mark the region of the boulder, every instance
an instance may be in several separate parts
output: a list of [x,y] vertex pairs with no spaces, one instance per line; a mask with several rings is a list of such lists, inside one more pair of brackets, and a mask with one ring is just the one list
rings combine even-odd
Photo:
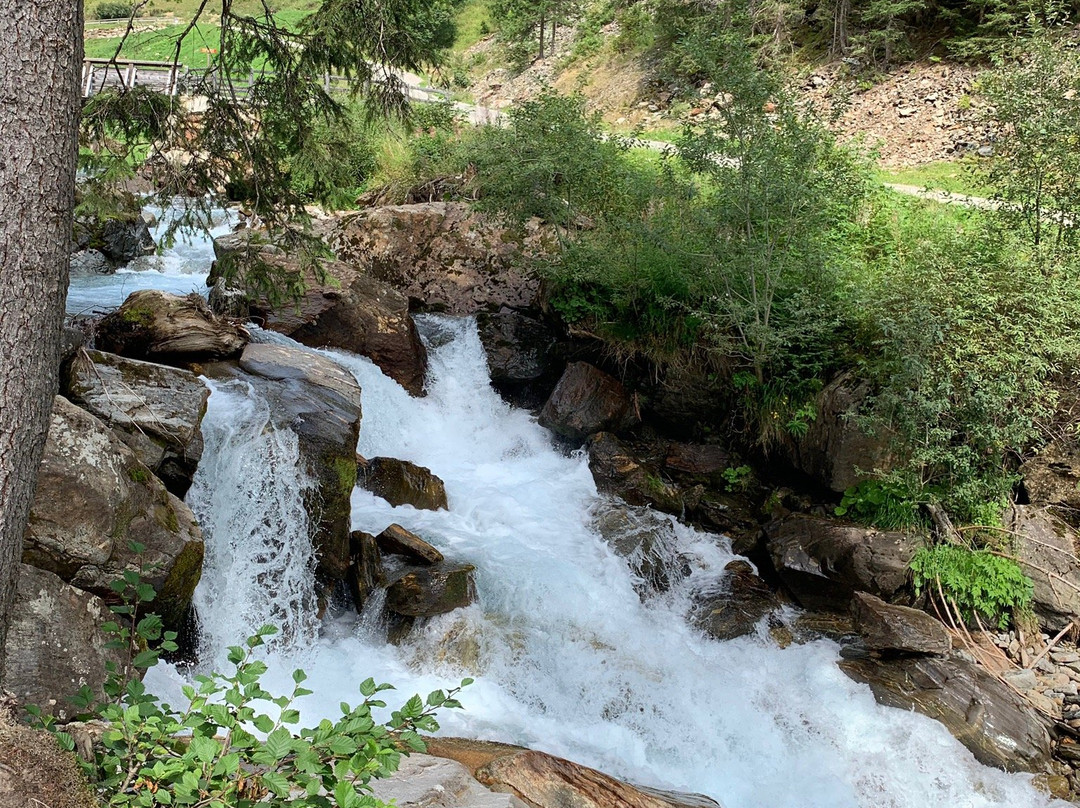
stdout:
[[156,245],[150,232],[148,223],[139,210],[137,201],[132,197],[127,201],[131,209],[120,216],[104,219],[81,218],[75,221],[73,245],[80,251],[95,250],[115,266],[126,264],[138,257],[152,255],[156,250]]
[[719,804],[706,796],[638,788],[598,771],[573,762],[537,751],[526,751],[499,757],[476,770],[475,777],[484,785],[517,796],[535,808],[719,808]]
[[62,750],[53,734],[44,730],[34,730],[17,724],[7,717],[0,719],[0,808],[95,808],[99,804],[89,788],[73,753]]
[[494,792],[481,785],[464,765],[450,759],[415,753],[401,759],[398,770],[389,778],[371,780],[371,794],[382,804],[393,804],[401,808],[527,808],[526,804],[511,794]]
[[403,556],[413,563],[418,563],[424,565],[432,565],[440,563],[444,560],[442,553],[426,541],[397,524],[391,524],[376,537],[378,548],[385,553]]
[[413,308],[465,315],[487,310],[536,308],[540,280],[525,271],[526,258],[542,255],[553,240],[537,220],[526,224],[523,231],[503,225],[463,203],[431,202],[418,204],[379,207],[345,215],[332,225],[326,239],[340,260],[363,267],[372,277],[390,284],[407,296]]
[[729,563],[725,568],[728,574],[721,582],[720,588],[699,593],[695,599],[694,620],[695,625],[713,638],[720,640],[729,640],[754,633],[763,618],[779,609],[783,605],[780,599],[754,571],[750,564],[740,559]]
[[115,267],[111,264],[103,253],[93,248],[76,252],[71,255],[69,261],[69,271],[71,276],[86,275],[103,275],[115,272]]
[[154,290],[141,290],[131,294],[118,310],[104,317],[97,326],[96,346],[100,349],[132,358],[176,363],[189,359],[227,358],[239,354],[249,338],[244,329],[212,314],[203,298],[194,293],[183,297]]
[[802,514],[794,514],[768,524],[765,529],[767,547],[776,571],[801,604],[808,608],[839,611],[846,610],[855,591],[863,591],[887,599],[893,598],[907,583],[909,563],[919,545],[917,537],[902,532],[885,531]]
[[875,469],[887,468],[889,461],[889,437],[884,434],[871,434],[861,425],[857,416],[870,393],[869,385],[846,374],[840,376],[824,388],[819,397],[817,415],[804,435],[787,439],[780,449],[795,467],[825,487],[839,494],[868,478]]
[[603,431],[619,431],[629,427],[638,420],[633,402],[620,382],[613,377],[584,362],[575,362],[568,366],[544,406],[539,417],[539,423],[564,438],[579,443],[591,435]]
[[[202,572],[203,540],[190,509],[167,489],[136,456],[102,421],[58,395],[55,400],[23,549],[23,562],[50,571],[74,586],[110,599],[116,597],[109,585],[129,570],[135,571],[158,592],[153,607],[171,627],[179,626]],[[131,550],[132,541],[146,546],[140,555]]]
[[428,617],[449,612],[470,605],[475,599],[475,586],[472,574],[475,568],[470,564],[460,565],[445,564],[437,567],[429,567],[410,570],[393,581],[387,589],[387,607],[391,612],[404,617]]
[[852,602],[852,611],[855,629],[861,636],[867,648],[888,653],[945,655],[951,650],[951,640],[944,626],[937,620],[925,612],[904,606],[889,604],[878,598],[863,592],[856,592]]
[[879,703],[906,710],[914,710],[940,722],[984,764],[1010,771],[1036,772],[1045,770],[1049,764],[1051,748],[1047,725],[1029,705],[1006,685],[977,665],[956,655],[947,657],[927,656],[847,660],[839,663],[842,670],[854,680],[869,684]]
[[140,361],[97,351],[83,351],[68,365],[63,382],[64,393],[71,401],[95,415],[111,427],[145,465],[178,497],[183,497],[190,485],[203,451],[201,421],[205,414],[209,391],[196,375],[188,371]]
[[[303,266],[300,261],[269,245],[256,243],[259,262],[303,284],[299,298],[274,304],[263,296],[248,297],[247,314],[267,328],[289,336],[307,346],[340,348],[370,358],[376,365],[413,395],[422,395],[427,366],[427,355],[409,311],[408,299],[395,289],[348,264],[338,261],[319,261],[318,268]],[[251,247],[252,231],[239,231],[215,240],[216,263],[208,282],[217,289],[224,274],[236,285],[243,285],[244,271],[236,259]],[[216,295],[218,306],[226,307],[222,292]]]
[[448,510],[448,501],[443,482],[427,468],[396,458],[376,457],[362,463],[357,480],[360,486],[387,500],[393,506],[409,505],[422,510]]
[[362,611],[370,596],[376,591],[386,585],[386,576],[375,536],[361,531],[353,531],[349,538],[350,564],[346,579],[350,594],[358,612]]
[[685,492],[661,478],[659,469],[640,458],[626,445],[611,433],[601,432],[590,437],[586,444],[589,466],[599,490],[619,496],[630,505],[650,505],[664,512],[680,515],[689,507],[695,506],[701,495],[700,489],[690,488],[689,503]]
[[85,685],[90,687],[100,698],[106,677],[106,662],[123,664],[124,654],[107,646],[109,639],[100,629],[101,624],[113,618],[103,599],[65,583],[56,574],[25,564],[20,565],[4,663],[5,685],[23,705],[36,704],[47,714],[66,720],[77,712],[69,700]]
[[1072,441],[1059,439],[1050,442],[1033,458],[1025,463],[1020,470],[1030,502],[1037,505],[1052,505],[1080,510],[1080,448]]
[[1071,620],[1080,620],[1080,537],[1071,526],[1045,506],[1027,505],[1015,505],[1006,516],[1006,525],[1012,533],[1013,553],[1034,585],[1032,608],[1044,630],[1056,633]]
[[561,365],[557,342],[554,333],[540,320],[509,310],[504,310],[497,313],[481,313],[477,319],[479,335],[486,354],[492,383],[496,390],[511,402],[520,406],[536,406],[545,401],[558,377]]
[[614,500],[600,505],[593,514],[593,525],[605,542],[619,555],[625,558],[638,579],[635,583],[635,589],[642,598],[669,590],[674,581],[690,574],[689,564],[677,553],[678,541],[670,519],[646,508],[623,505]]
[[713,444],[698,444],[673,442],[668,446],[664,462],[665,467],[674,472],[695,476],[712,477],[720,474],[732,465],[732,454],[724,447]]
[[316,483],[306,507],[317,527],[313,541],[318,559],[315,575],[326,592],[336,587],[345,577],[350,565],[349,539],[351,523],[351,495],[357,479],[356,447],[362,416],[360,387],[352,375],[329,359],[307,350],[283,346],[252,343],[245,348],[238,364],[271,401],[271,416],[277,428],[290,428],[298,436],[300,454],[306,470]]

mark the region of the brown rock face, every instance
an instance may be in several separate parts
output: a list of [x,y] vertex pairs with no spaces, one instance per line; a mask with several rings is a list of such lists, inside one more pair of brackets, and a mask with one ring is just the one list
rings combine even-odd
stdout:
[[[85,684],[100,696],[106,675],[105,664],[110,661],[120,664],[124,658],[120,653],[105,647],[108,639],[100,630],[101,624],[113,617],[104,602],[96,596],[67,584],[55,574],[21,563],[5,661],[5,685],[23,705],[36,704],[46,713],[61,719],[70,718],[75,712],[70,700]],[[0,766],[0,784],[4,772]]]
[[331,229],[327,241],[339,259],[362,267],[373,277],[404,293],[415,308],[464,315],[506,307],[518,309],[536,307],[540,281],[522,270],[523,256],[535,256],[544,252],[547,235],[537,222],[528,223],[523,234],[513,231],[460,203],[433,202],[375,208],[341,217]]
[[418,569],[409,572],[391,583],[387,590],[387,608],[396,614],[406,617],[429,617],[467,606],[475,600],[475,587],[472,574],[475,568],[471,565],[456,566],[445,565],[441,567]]
[[247,333],[239,327],[212,314],[203,298],[196,294],[183,297],[153,290],[141,290],[131,294],[120,308],[99,321],[96,339],[97,346],[104,350],[132,358],[156,361],[175,362],[191,359],[225,358],[237,355],[248,341]]
[[[120,439],[97,418],[57,395],[24,543],[23,562],[48,570],[76,587],[110,599],[115,596],[109,586],[127,570],[138,571],[158,592],[153,608],[172,626],[178,625],[202,573],[203,538],[189,508],[166,490],[164,486]],[[147,548],[141,555],[134,554],[128,544],[136,541]]]
[[1020,470],[1031,502],[1035,504],[1054,505],[1080,510],[1080,450],[1070,442],[1058,440],[1053,441],[1043,448],[1037,456],[1023,465]]
[[659,510],[678,515],[688,506],[693,507],[700,498],[700,489],[691,489],[689,498],[676,486],[665,481],[660,477],[659,470],[637,456],[611,433],[601,432],[590,437],[586,443],[590,469],[599,489],[615,494],[631,505],[651,505]]
[[974,664],[957,657],[919,656],[884,660],[866,659],[841,661],[840,667],[852,679],[869,684],[879,703],[906,710],[914,710],[940,722],[984,764],[1010,771],[1035,772],[1045,770],[1050,760],[1050,740],[1046,726],[1026,702],[1007,686]]
[[801,514],[796,514],[766,525],[767,546],[777,572],[801,603],[808,608],[838,611],[846,610],[854,591],[863,591],[889,599],[907,583],[908,565],[918,546],[915,537],[899,532],[882,531]]
[[1080,538],[1072,527],[1045,506],[1014,506],[1006,518],[1007,524],[1012,531],[1016,557],[1034,585],[1032,607],[1042,626],[1055,633],[1073,619],[1080,617],[1080,563],[1076,560],[1080,551]]
[[434,510],[449,509],[444,483],[428,469],[410,462],[388,457],[376,457],[367,462],[358,475],[358,484],[396,506],[408,504],[419,509]]
[[386,553],[404,556],[412,562],[427,565],[432,565],[440,563],[444,560],[442,553],[426,541],[397,524],[392,524],[376,537],[379,549]]
[[98,803],[92,796],[73,754],[62,750],[52,734],[43,730],[32,730],[3,718],[0,722],[0,808],[95,808]]
[[140,361],[98,351],[87,351],[74,356],[65,374],[64,391],[71,401],[95,415],[109,425],[147,467],[178,497],[184,497],[202,455],[203,443],[200,425],[205,412],[210,390],[190,371]]
[[539,423],[568,440],[580,442],[595,433],[605,431],[617,432],[628,427],[637,420],[632,401],[620,382],[611,376],[584,362],[577,362],[569,365],[540,413]]
[[855,629],[861,635],[867,647],[878,651],[914,654],[928,654],[945,655],[951,650],[951,640],[943,625],[931,616],[919,610],[886,603],[879,598],[858,591],[851,602]]
[[357,611],[361,611],[371,594],[385,585],[386,577],[376,539],[370,534],[360,531],[353,531],[349,536],[350,564],[346,580]]
[[[408,299],[389,285],[374,278],[352,265],[338,261],[320,261],[320,274],[272,246],[255,244],[259,260],[302,281],[303,289],[300,299],[273,306],[264,298],[248,299],[248,309],[251,317],[270,329],[289,336],[307,346],[340,348],[370,358],[376,365],[413,395],[422,395],[428,356],[409,311]],[[249,246],[250,232],[241,231],[215,240],[215,249],[218,259],[210,281],[230,271],[232,284],[243,285],[243,270],[234,267],[238,255]]]
[[709,635],[719,640],[728,640],[753,633],[763,617],[783,606],[779,598],[745,561],[732,561],[725,568],[729,575],[724,581],[727,591],[704,593],[698,597],[695,623]]

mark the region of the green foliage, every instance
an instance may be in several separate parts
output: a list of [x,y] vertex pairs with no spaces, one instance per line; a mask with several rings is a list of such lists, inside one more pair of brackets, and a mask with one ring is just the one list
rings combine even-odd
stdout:
[[[306,676],[302,670],[293,671],[294,686],[288,695],[274,695],[260,684],[268,666],[255,653],[277,629],[265,625],[241,645],[228,649],[232,672],[195,676],[196,685],[183,687],[187,705],[177,710],[148,693],[137,674],[156,664],[160,650],[175,650],[175,634],[163,631],[157,615],[139,616],[140,606],[153,599],[154,591],[131,571],[112,586],[123,602],[111,608],[118,619],[103,625],[111,647],[127,647],[133,652],[129,666],[110,668],[102,702],[85,686],[74,701],[87,712],[83,717],[103,721],[106,726],[92,761],[80,761],[92,787],[108,807],[165,805],[234,807],[374,808],[378,803],[370,796],[370,781],[395,772],[402,754],[426,749],[419,732],[437,731],[436,708],[459,708],[458,688],[412,697],[381,724],[372,713],[387,706],[378,694],[393,688],[368,678],[358,686],[364,700],[356,707],[342,701],[340,718],[302,729],[296,700],[312,692],[302,686]],[[56,732],[59,742],[70,750],[75,745],[68,733]],[[55,732],[56,728],[36,708],[30,713]]]
[[746,465],[742,465],[735,467],[727,467],[720,473],[725,482],[725,488],[729,493],[740,492],[746,492],[753,481],[753,471],[751,467]]
[[126,19],[132,16],[133,13],[138,14],[135,3],[124,0],[108,0],[105,2],[101,2],[94,6],[93,11],[91,15],[93,19],[100,20],[115,20]]
[[578,13],[578,0],[490,0],[490,11],[495,22],[498,39],[505,45],[511,61],[518,69],[524,69],[533,59],[553,55],[555,32],[558,27],[567,25]]
[[955,605],[966,621],[978,614],[1002,629],[1007,628],[1012,613],[1029,609],[1033,591],[1032,582],[1025,576],[1017,563],[986,550],[973,550],[953,544],[919,548],[911,562],[916,595],[925,591],[933,598],[943,598]]
[[923,523],[919,509],[919,497],[913,495],[900,484],[894,481],[869,479],[849,488],[844,492],[840,505],[835,508],[835,515],[848,517],[860,523],[891,530],[912,528]]

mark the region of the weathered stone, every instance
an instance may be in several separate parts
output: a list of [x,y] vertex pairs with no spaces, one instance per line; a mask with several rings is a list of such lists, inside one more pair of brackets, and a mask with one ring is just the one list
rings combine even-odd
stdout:
[[0,808],[94,808],[98,805],[89,788],[72,753],[62,750],[53,734],[43,730],[34,730],[16,724],[6,716],[0,719]]
[[[16,592],[5,657],[5,685],[23,705],[36,704],[46,713],[64,721],[76,712],[70,700],[84,684],[100,696],[106,676],[106,662],[123,663],[123,653],[106,647],[108,639],[100,629],[102,623],[113,618],[104,601],[98,597],[66,583],[53,573],[22,563],[19,568]],[[0,766],[0,783],[4,774]]]
[[371,780],[372,795],[383,803],[392,803],[400,808],[527,808],[524,802],[510,794],[494,792],[483,787],[462,764],[450,759],[421,754],[412,754],[402,760],[397,771],[389,778]]
[[362,610],[372,593],[385,586],[386,577],[376,539],[373,535],[360,531],[353,531],[349,536],[350,565],[346,579],[353,602],[358,612]]
[[954,655],[947,657],[930,656],[848,660],[839,663],[842,670],[853,679],[869,684],[877,700],[885,705],[918,712],[939,721],[984,764],[1011,771],[1039,772],[1046,769],[1050,756],[1050,739],[1046,725],[1028,705],[1007,686],[975,664]]
[[1043,447],[1037,455],[1022,466],[1020,471],[1030,502],[1036,505],[1055,505],[1080,511],[1080,448],[1071,440],[1054,440]]
[[1017,670],[1010,670],[1003,673],[1002,677],[1009,685],[1017,690],[1024,691],[1034,690],[1039,684],[1037,676],[1033,670],[1024,668]]
[[748,562],[736,560],[724,567],[728,574],[721,582],[721,588],[700,593],[696,596],[694,624],[717,640],[728,640],[754,633],[762,619],[782,606],[781,600],[753,570]]
[[[73,585],[105,597],[115,596],[109,586],[127,570],[137,571],[158,592],[153,608],[173,627],[179,624],[201,575],[204,542],[190,509],[170,492],[102,421],[57,395],[24,543],[23,562],[51,571]],[[131,552],[131,541],[146,546],[142,555]]]
[[1044,629],[1055,633],[1072,620],[1080,618],[1080,538],[1073,528],[1049,509],[1042,506],[1014,506],[1006,516],[1006,524],[1012,532],[1014,553],[1024,572],[1032,581],[1034,586],[1032,608]]
[[619,431],[632,425],[637,417],[630,397],[618,380],[584,362],[576,362],[569,365],[540,413],[539,423],[568,440],[580,442],[595,433],[605,431]]
[[[239,231],[214,241],[218,260],[208,281],[216,290],[221,272],[230,271],[236,284],[243,281],[243,268],[233,268],[237,255],[248,249],[256,249],[260,261],[303,281],[301,298],[274,306],[265,298],[248,299],[249,315],[267,328],[287,335],[307,346],[341,348],[367,357],[413,395],[422,395],[427,366],[427,355],[409,311],[408,299],[389,285],[345,263],[338,261],[321,261],[317,270],[271,246],[252,241],[251,231]],[[218,306],[224,304],[218,293]]]
[[74,253],[70,256],[69,271],[72,276],[85,275],[103,275],[115,272],[115,267],[111,264],[103,253],[94,249],[88,249]]
[[918,539],[902,532],[883,531],[802,514],[794,514],[765,526],[767,546],[776,570],[800,603],[810,609],[846,610],[854,591],[864,591],[889,600],[907,583],[909,563],[918,546]]
[[858,381],[847,375],[842,375],[825,387],[819,398],[817,414],[804,435],[786,441],[782,449],[794,466],[820,483],[836,492],[841,493],[867,478],[875,469],[888,467],[888,435],[870,435],[858,421],[859,410],[870,392],[869,384]]
[[461,203],[434,202],[370,209],[343,216],[331,227],[327,241],[340,260],[364,267],[372,277],[390,284],[408,297],[414,308],[463,315],[507,307],[517,309],[536,307],[540,281],[523,271],[524,257],[541,255],[550,239],[537,220],[526,224],[523,232],[505,226]]
[[189,487],[202,454],[203,443],[200,425],[205,412],[210,390],[191,372],[96,351],[84,351],[71,362],[65,375],[63,390],[69,399],[107,423],[135,453],[139,460],[158,476],[173,494],[182,498]]
[[73,245],[80,251],[93,250],[98,251],[114,265],[124,265],[138,257],[152,255],[156,250],[156,245],[150,232],[148,223],[139,210],[139,203],[133,196],[126,200],[130,209],[124,215],[103,220],[87,218],[78,219],[75,223]]
[[600,490],[617,495],[631,505],[651,505],[661,511],[678,515],[682,514],[688,506],[693,507],[700,498],[700,492],[694,491],[698,496],[690,502],[686,501],[684,493],[676,486],[662,479],[657,468],[648,464],[611,433],[601,432],[590,437],[586,445],[589,467]]
[[427,617],[445,613],[470,605],[475,598],[475,587],[472,574],[475,568],[469,564],[456,566],[448,565],[412,570],[393,581],[387,589],[387,608],[394,613],[407,617]]
[[412,562],[428,565],[441,563],[444,559],[443,554],[426,541],[397,524],[391,524],[375,538],[379,549],[386,553],[404,556]]
[[536,808],[718,808],[720,804],[702,795],[640,789],[593,769],[537,751],[525,751],[515,755],[499,757],[477,770],[476,777],[484,785],[514,794]]
[[444,483],[428,469],[407,461],[385,457],[375,457],[362,466],[358,475],[358,484],[386,500],[395,507],[407,504],[421,510],[437,510],[449,508]]
[[237,355],[248,341],[247,333],[241,328],[212,314],[203,298],[195,293],[184,297],[154,290],[141,290],[131,294],[118,310],[104,317],[98,325],[96,344],[101,349],[132,358],[174,362],[190,358],[224,358]]
[[624,505],[613,501],[599,505],[593,515],[593,524],[601,536],[616,553],[625,558],[638,579],[634,587],[643,598],[670,589],[673,580],[684,577],[690,573],[688,565],[677,553],[677,538],[670,519],[647,508]]
[[856,592],[852,601],[852,610],[855,630],[859,632],[868,648],[878,651],[914,654],[947,654],[951,648],[951,640],[944,626],[929,614],[909,607],[889,604],[874,596],[863,592]]
[[317,558],[316,576],[326,592],[344,579],[350,564],[349,541],[351,522],[351,495],[357,479],[356,447],[362,416],[360,387],[353,376],[331,360],[307,350],[268,344],[249,344],[240,359],[240,366],[272,402],[271,416],[277,428],[289,428],[298,436],[300,453],[306,470],[317,485],[305,506],[317,525],[314,542]]
[[725,448],[717,445],[695,444],[673,442],[669,446],[664,462],[665,466],[674,471],[692,475],[709,476],[721,473],[731,465],[731,455]]

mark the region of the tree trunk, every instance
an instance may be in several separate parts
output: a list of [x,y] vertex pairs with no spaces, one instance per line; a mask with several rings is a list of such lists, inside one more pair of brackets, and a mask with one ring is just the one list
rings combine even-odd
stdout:
[[0,683],[3,676],[4,645],[24,535],[57,384],[60,337],[67,288],[76,165],[82,55],[82,10],[80,0],[0,0],[0,141]]

